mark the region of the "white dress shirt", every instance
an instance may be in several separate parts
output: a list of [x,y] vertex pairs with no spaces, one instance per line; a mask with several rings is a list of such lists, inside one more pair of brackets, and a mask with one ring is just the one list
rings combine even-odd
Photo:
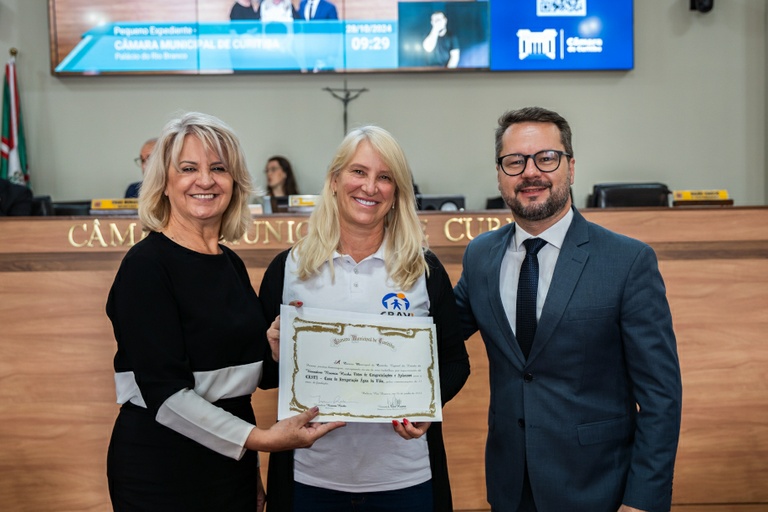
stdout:
[[537,322],[540,317],[552,279],[556,263],[565,237],[573,218],[573,212],[570,208],[565,216],[552,226],[536,237],[534,237],[522,229],[519,224],[515,226],[515,232],[511,244],[507,249],[501,264],[499,284],[502,303],[512,330],[516,332],[516,313],[517,291],[520,269],[527,253],[523,242],[530,238],[542,238],[548,243],[538,252],[539,276],[537,292],[536,313]]
[[317,4],[319,3],[319,0],[308,0],[305,8],[305,12],[303,13],[305,20],[311,20],[314,16],[316,12],[317,8]]

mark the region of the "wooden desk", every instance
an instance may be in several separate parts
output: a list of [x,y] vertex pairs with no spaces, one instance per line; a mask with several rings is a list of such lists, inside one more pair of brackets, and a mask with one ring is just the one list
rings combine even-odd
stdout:
[[[108,290],[125,250],[142,235],[135,219],[50,217],[33,219],[0,219],[0,511],[80,510],[101,511],[110,509],[105,474],[106,447],[118,407],[115,403],[112,363],[115,344],[104,308]],[[584,210],[587,219],[650,243],[657,252],[667,286],[677,335],[684,382],[683,421],[673,497],[681,511],[754,512],[768,508],[768,345],[764,340],[768,327],[768,208]],[[456,510],[488,510],[485,498],[483,461],[488,399],[487,361],[479,335],[468,341],[473,372],[466,386],[445,410],[445,432]],[[510,221],[503,212],[422,213],[431,246],[446,266],[455,283],[460,274],[463,249],[470,238]],[[254,286],[258,288],[264,268],[277,252],[289,246],[302,232],[305,216],[256,217],[253,229],[234,247],[246,262]],[[258,391],[252,400],[261,425],[274,421],[276,393]]]

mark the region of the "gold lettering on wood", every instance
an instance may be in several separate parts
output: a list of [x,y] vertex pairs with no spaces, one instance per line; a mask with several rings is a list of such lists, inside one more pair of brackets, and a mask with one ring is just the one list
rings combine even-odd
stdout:
[[99,219],[93,219],[93,229],[90,237],[87,243],[88,247],[93,247],[94,240],[97,240],[101,247],[109,247],[104,238],[101,231]]
[[454,242],[458,242],[462,240],[465,236],[462,232],[453,236],[451,228],[453,224],[458,224],[460,225],[464,223],[465,218],[450,218],[445,222],[444,227],[444,234],[446,238],[450,241]]
[[[121,246],[130,247],[135,245],[137,236],[136,231],[139,223],[133,222],[129,224],[121,234],[118,224],[111,222],[108,224],[109,242],[105,239],[100,220],[94,218],[90,226],[86,223],[73,225],[69,228],[67,237],[70,245],[78,248],[99,246],[105,248],[110,246],[115,247]],[[79,236],[75,236],[81,232],[88,237],[82,241],[79,241]],[[141,231],[140,240],[147,236],[148,232]]]
[[74,247],[83,247],[87,244],[87,240],[81,243],[76,242],[74,238],[74,233],[77,228],[82,228],[82,231],[87,232],[87,224],[83,222],[80,226],[76,225],[71,226],[68,232],[68,240],[70,244]]
[[[501,220],[496,217],[454,217],[447,220],[444,225],[444,234],[447,240],[454,242],[459,242],[465,239],[471,241],[477,236],[484,232],[498,230],[501,226]],[[507,225],[514,220],[510,218],[505,218]],[[473,234],[473,223],[476,231]]]
[[282,234],[280,229],[283,225],[283,221],[277,221],[277,229],[269,221],[265,221],[264,224],[266,229],[265,234],[264,244],[269,244],[269,234],[271,233],[274,237],[277,242],[282,242]]
[[74,239],[74,232],[78,227],[82,227],[83,231],[87,234],[89,230],[88,225],[84,223],[80,226],[75,225],[70,228],[68,238],[71,245],[75,247],[93,247],[94,242],[96,242],[102,247],[109,247],[102,234],[99,219],[93,219],[92,226],[88,239],[81,243],[76,242]]
[[114,247],[125,245],[129,247],[133,246],[135,243],[135,230],[137,223],[133,222],[128,225],[124,235],[120,233],[118,226],[114,223],[110,223],[110,245]]
[[[294,242],[294,236],[296,241],[306,236],[308,227],[308,221],[302,221],[297,223],[295,229],[293,230],[293,237],[289,238],[289,241],[292,245]],[[288,222],[293,222],[292,220]]]
[[293,228],[295,221],[291,220],[290,219],[287,223],[288,227],[287,228],[288,239],[288,243],[293,244],[295,243]]
[[292,245],[306,234],[304,232],[307,225],[307,221],[296,222],[295,220],[277,221],[273,225],[270,221],[254,220],[251,227],[246,231],[241,240],[246,244],[251,245],[260,244],[267,245],[273,243],[286,243]]
[[[131,247],[139,240],[147,236],[148,232],[144,231],[138,232],[141,227],[138,222],[131,222],[124,227],[119,223],[111,222],[103,225],[97,217],[89,223],[71,225],[66,236],[71,247],[81,248],[88,247]],[[262,245],[281,244],[292,245],[305,236],[308,226],[308,220],[253,220],[252,224],[238,241],[229,242],[233,245],[245,244],[250,245]],[[489,217],[451,217],[444,221],[443,228],[443,235],[448,242],[465,243],[472,240],[482,233],[499,229],[502,225],[512,223],[513,219],[509,217],[503,218],[491,216]],[[429,237],[429,219],[421,218],[420,223],[427,237]],[[439,232],[434,232],[432,236],[439,236]]]

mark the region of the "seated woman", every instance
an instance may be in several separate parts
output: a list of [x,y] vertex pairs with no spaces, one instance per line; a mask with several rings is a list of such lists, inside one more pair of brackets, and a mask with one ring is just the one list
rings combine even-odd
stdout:
[[279,197],[299,194],[291,164],[285,157],[277,155],[268,159],[265,169],[265,173],[267,178],[267,195],[271,197]]

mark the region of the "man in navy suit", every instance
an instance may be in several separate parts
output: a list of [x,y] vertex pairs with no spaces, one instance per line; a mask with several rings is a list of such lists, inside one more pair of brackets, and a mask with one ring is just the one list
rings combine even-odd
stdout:
[[338,20],[338,14],[335,5],[325,0],[302,0],[298,12],[301,19],[308,20]]
[[[479,330],[488,352],[490,375],[490,404],[486,459],[487,498],[494,512],[530,511],[563,512],[670,511],[673,473],[680,427],[682,387],[675,338],[665,288],[654,251],[649,246],[586,221],[572,205],[570,190],[576,169],[570,127],[562,116],[536,106],[503,114],[496,132],[497,177],[499,189],[516,222],[474,238],[465,251],[462,275],[455,289],[465,337]],[[518,280],[529,237],[543,239],[538,255],[538,277],[530,308],[534,331],[517,323],[518,311]],[[519,344],[518,333],[530,343]]]

